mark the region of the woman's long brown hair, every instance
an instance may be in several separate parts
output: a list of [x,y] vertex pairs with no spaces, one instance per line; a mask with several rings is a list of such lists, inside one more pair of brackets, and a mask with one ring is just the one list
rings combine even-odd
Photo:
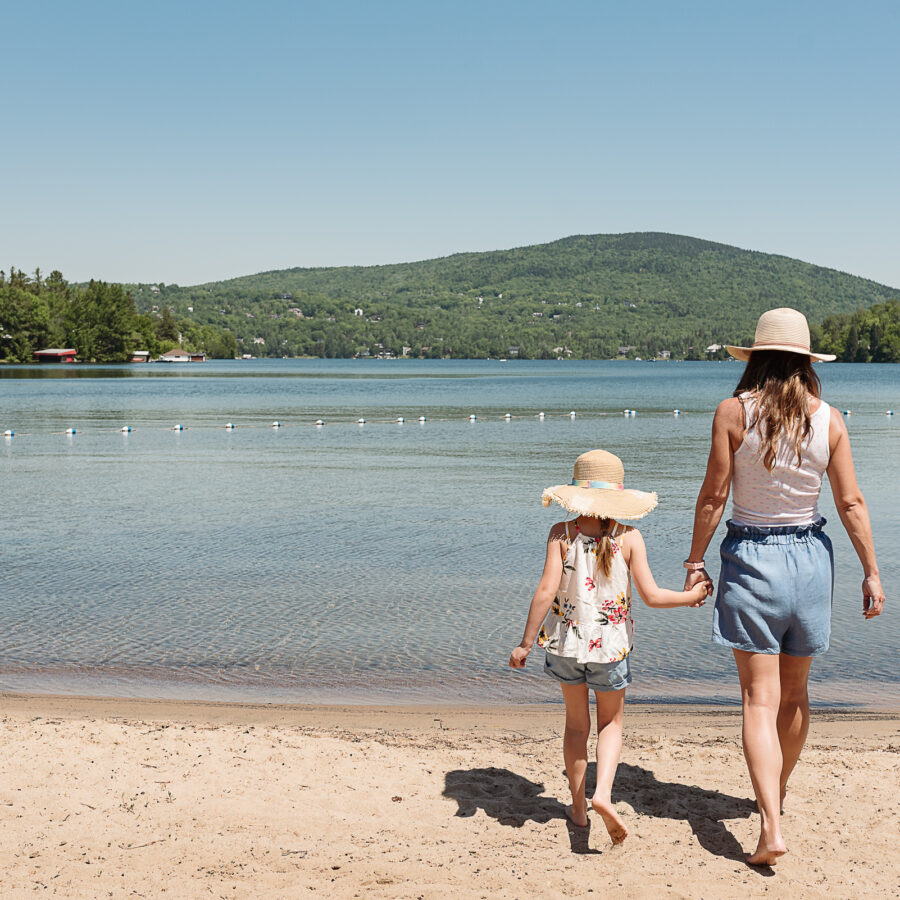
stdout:
[[735,397],[748,390],[756,394],[757,405],[752,420],[747,423],[747,431],[754,427],[760,435],[763,465],[771,473],[780,447],[784,441],[796,456],[796,465],[800,466],[803,444],[811,430],[809,404],[809,396],[819,398],[821,389],[820,379],[813,370],[810,357],[802,354],[775,350],[754,350],[751,355],[743,374],[734,392]]

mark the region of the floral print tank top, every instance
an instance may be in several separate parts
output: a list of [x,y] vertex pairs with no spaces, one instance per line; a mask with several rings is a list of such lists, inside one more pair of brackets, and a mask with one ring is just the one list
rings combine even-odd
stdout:
[[[609,576],[603,576],[598,558],[600,540],[583,535],[575,522],[566,524],[568,543],[560,584],[557,595],[539,633],[538,645],[547,651],[583,663],[609,663],[623,660],[632,650],[634,625],[631,615],[631,596],[629,571],[621,551],[621,534],[624,528],[618,523],[611,534],[613,554]],[[570,526],[574,526],[574,537],[570,536]]]

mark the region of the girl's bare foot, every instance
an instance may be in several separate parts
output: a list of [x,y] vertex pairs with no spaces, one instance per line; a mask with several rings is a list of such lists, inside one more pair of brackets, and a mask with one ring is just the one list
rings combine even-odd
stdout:
[[592,809],[600,815],[611,838],[613,844],[621,844],[628,835],[628,831],[624,823],[614,808],[611,803],[605,803],[594,797],[591,802]]
[[579,827],[586,827],[588,824],[588,820],[586,810],[583,810],[576,812],[574,805],[568,805],[565,809],[565,814],[573,824]]

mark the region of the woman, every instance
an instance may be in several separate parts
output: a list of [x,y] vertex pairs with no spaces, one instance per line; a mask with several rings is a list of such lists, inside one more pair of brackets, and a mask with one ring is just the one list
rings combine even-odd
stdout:
[[743,714],[743,748],[762,820],[757,850],[747,859],[752,865],[771,865],[787,851],[780,828],[780,813],[788,780],[805,742],[809,721],[807,682],[812,658],[828,648],[834,570],[832,549],[817,508],[823,472],[828,476],[839,515],[863,566],[863,617],[868,620],[881,614],[884,601],[866,504],[857,484],[847,432],[842,416],[819,398],[820,384],[811,362],[834,360],[834,356],[810,353],[808,322],[799,311],[785,308],[768,311],[759,318],[753,347],[727,347],[731,356],[748,363],[733,397],[721,402],[715,414],[707,472],[697,501],[691,550],[686,560],[686,589],[707,576],[703,559],[733,484],[733,511],[720,552],[722,564],[714,615],[713,641],[733,648],[741,686]]

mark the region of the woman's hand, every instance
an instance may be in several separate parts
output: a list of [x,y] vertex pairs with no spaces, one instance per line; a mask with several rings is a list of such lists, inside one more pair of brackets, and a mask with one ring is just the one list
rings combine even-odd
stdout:
[[886,598],[878,575],[871,575],[864,578],[862,584],[863,606],[863,616],[867,619],[871,619],[881,614]]
[[509,661],[509,666],[512,668],[524,668],[525,666],[527,657],[530,652],[530,648],[527,648],[520,645],[513,649]]
[[692,595],[693,599],[687,606],[696,608],[705,605],[706,598],[712,593],[712,582],[708,578],[704,581],[698,581],[691,588],[686,588],[686,592]]
[[712,581],[705,568],[688,571],[685,578],[684,591],[689,592],[698,584],[703,583],[707,583],[708,588],[707,595],[712,594]]

